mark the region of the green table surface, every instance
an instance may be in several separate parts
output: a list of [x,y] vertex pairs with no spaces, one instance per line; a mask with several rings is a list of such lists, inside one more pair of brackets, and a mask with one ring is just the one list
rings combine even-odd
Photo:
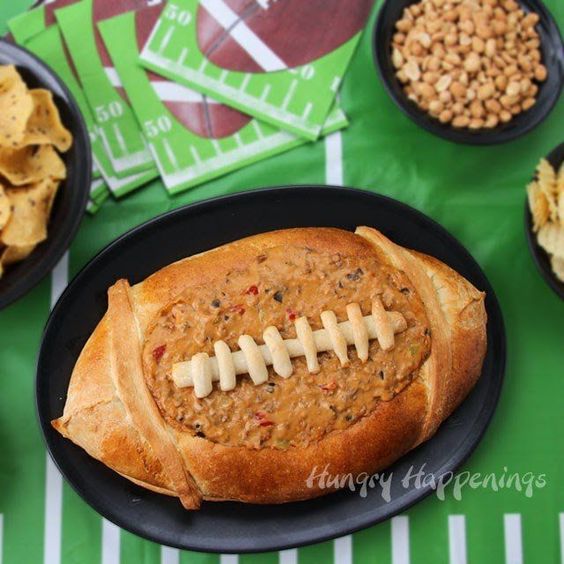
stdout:
[[[404,116],[388,97],[372,65],[370,32],[365,34],[342,87],[341,102],[352,123],[345,132],[249,167],[170,199],[157,181],[124,200],[106,203],[95,217],[85,217],[66,260],[30,294],[0,313],[0,562],[12,564],[27,563],[198,563],[227,562],[263,563],[388,562],[401,563],[564,562],[564,408],[564,359],[563,302],[548,288],[536,270],[526,244],[523,222],[525,187],[539,159],[564,140],[564,105],[562,101],[542,125],[517,141],[499,146],[477,147],[455,145],[424,132]],[[242,556],[210,555],[166,549],[121,530],[101,518],[62,480],[46,454],[34,411],[34,371],[41,333],[52,304],[61,288],[95,253],[130,228],[173,208],[207,198],[275,184],[332,183],[367,189],[406,202],[434,218],[454,234],[478,260],[496,291],[504,313],[508,342],[508,359],[505,383],[497,412],[485,437],[461,471],[484,474],[520,473],[523,488],[464,487],[460,501],[449,487],[444,502],[432,495],[396,519],[334,541],[286,552]],[[0,0],[0,33],[4,33],[6,20],[27,8],[31,0]],[[564,0],[545,0],[560,26],[564,27]],[[525,484],[531,480],[531,472],[537,485],[527,494]]]

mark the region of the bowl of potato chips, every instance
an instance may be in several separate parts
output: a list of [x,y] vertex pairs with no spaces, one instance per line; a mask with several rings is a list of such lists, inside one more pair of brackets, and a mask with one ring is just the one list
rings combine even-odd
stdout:
[[541,274],[548,284],[560,297],[564,300],[564,143],[562,143],[545,158],[541,159],[537,167],[534,178],[527,187],[527,203],[525,213],[525,223],[528,242],[534,260]]
[[91,153],[88,133],[79,109],[68,90],[52,70],[27,51],[6,41],[0,40],[0,309],[24,295],[52,270],[69,246],[78,228],[88,201],[91,178]]

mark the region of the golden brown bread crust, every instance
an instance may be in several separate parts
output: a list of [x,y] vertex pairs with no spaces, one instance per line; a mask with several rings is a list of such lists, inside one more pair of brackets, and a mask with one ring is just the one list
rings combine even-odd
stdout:
[[[293,229],[254,236],[172,264],[132,288],[124,281],[119,281],[110,291],[110,308],[84,347],[73,373],[63,416],[52,423],[56,429],[105,464],[134,482],[154,491],[179,496],[186,508],[197,508],[200,499],[217,500],[229,499],[257,503],[278,503],[310,498],[327,493],[316,481],[308,486],[307,479],[315,468],[321,473],[326,466],[331,475],[379,471],[390,464],[421,442],[428,439],[465,397],[479,377],[486,348],[484,296],[463,278],[438,260],[397,246],[374,229],[361,227],[356,235],[336,229]],[[147,390],[142,390],[141,400],[132,401],[132,382],[140,383],[140,339],[154,315],[189,285],[210,284],[233,268],[266,249],[283,244],[305,245],[314,249],[373,254],[382,262],[403,270],[417,289],[424,303],[432,333],[432,351],[417,379],[390,401],[380,402],[375,410],[344,431],[336,431],[308,447],[283,450],[224,446],[175,430],[158,421],[156,405]]]

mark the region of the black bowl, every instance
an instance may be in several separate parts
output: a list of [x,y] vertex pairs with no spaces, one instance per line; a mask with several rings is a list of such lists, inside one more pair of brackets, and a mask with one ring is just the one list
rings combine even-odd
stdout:
[[[546,282],[559,297],[564,300],[564,283],[558,279],[552,270],[548,253],[538,244],[536,235],[533,231],[533,221],[527,198],[525,199],[525,231],[530,252],[537,267],[540,273]],[[552,151],[546,158],[549,163],[558,171],[564,160],[564,143],[562,143]]]
[[72,96],[64,84],[50,68],[26,50],[0,38],[0,65],[11,64],[15,65],[29,88],[42,87],[52,92],[63,122],[72,134],[74,139],[72,147],[68,152],[61,155],[67,168],[67,178],[61,185],[55,201],[48,227],[48,238],[38,246],[28,258],[21,262],[7,267],[0,281],[0,310],[24,295],[44,278],[53,268],[68,248],[81,222],[89,198],[92,165],[89,135],[81,114]]
[[529,110],[517,115],[509,122],[492,129],[475,131],[463,128],[457,129],[448,124],[443,124],[418,107],[415,103],[409,100],[395,74],[395,70],[391,58],[391,44],[395,29],[395,23],[400,19],[404,9],[419,0],[385,0],[377,19],[373,33],[373,56],[380,75],[386,89],[398,107],[410,118],[421,127],[434,134],[454,142],[477,145],[495,144],[510,141],[530,131],[544,120],[558,101],[564,82],[564,49],[558,26],[544,5],[539,0],[518,0],[525,11],[534,11],[541,17],[537,29],[540,36],[543,62],[548,71],[548,79],[540,85],[536,104]]

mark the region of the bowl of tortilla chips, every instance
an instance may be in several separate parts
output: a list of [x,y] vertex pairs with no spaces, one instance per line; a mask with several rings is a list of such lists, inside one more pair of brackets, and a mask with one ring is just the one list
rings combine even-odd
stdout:
[[88,201],[91,178],[91,154],[88,131],[74,99],[62,82],[50,68],[24,49],[0,39],[0,310],[25,294],[50,272],[65,253],[77,231]]

